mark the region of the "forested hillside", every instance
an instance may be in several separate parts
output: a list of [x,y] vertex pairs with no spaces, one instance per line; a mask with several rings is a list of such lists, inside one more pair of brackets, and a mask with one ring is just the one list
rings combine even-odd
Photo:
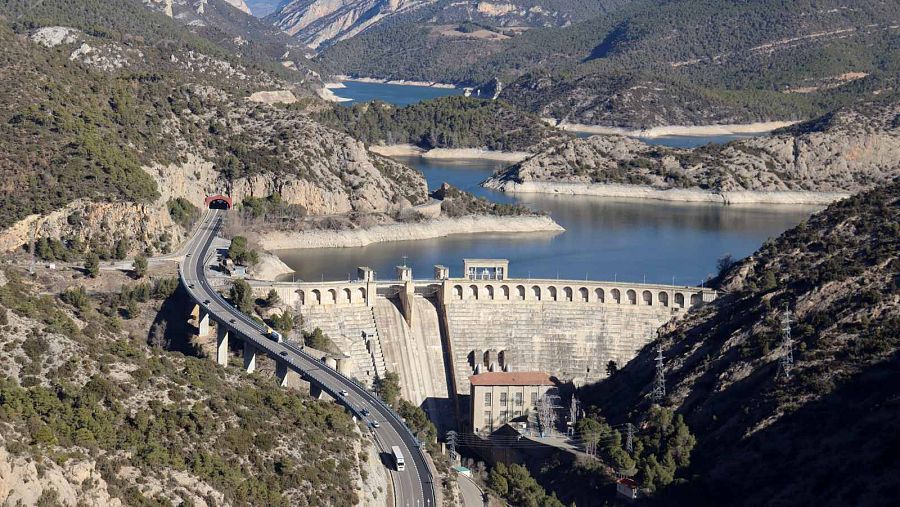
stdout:
[[286,203],[299,205],[305,213],[382,212],[392,207],[425,201],[428,193],[421,175],[395,162],[367,153],[362,143],[312,122],[304,113],[303,102],[294,108],[272,106],[253,96],[256,91],[285,90],[286,102],[296,101],[294,82],[281,76],[288,70],[268,59],[257,64],[190,32],[163,14],[155,13],[137,3],[106,0],[78,0],[74,2],[45,2],[21,13],[14,23],[0,25],[0,41],[4,46],[4,72],[0,73],[0,173],[5,196],[0,205],[0,250],[11,250],[27,243],[32,235],[47,235],[82,252],[86,245],[103,252],[119,239],[128,237],[134,250],[145,246],[151,254],[178,242],[183,231],[173,225],[166,212],[170,199],[182,198],[199,207],[206,192],[229,190],[239,199],[281,193]]
[[240,369],[217,368],[211,361],[162,349],[171,340],[184,338],[176,331],[184,326],[159,320],[150,328],[161,307],[185,304],[176,300],[177,278],[157,278],[148,282],[125,282],[119,294],[99,291],[81,276],[68,274],[63,281],[48,272],[37,279],[13,270],[0,271],[0,360],[4,366],[0,379],[0,497],[8,505],[272,505],[351,505],[366,501],[363,483],[373,483],[383,479],[365,475],[374,460],[353,421],[335,404],[316,401],[293,390],[281,389],[267,374],[247,375]]
[[[631,422],[639,427],[652,411],[651,404],[657,345],[663,349],[666,396],[662,404],[682,416],[697,444],[674,476],[652,482],[658,489],[646,503],[664,505],[891,505],[895,499],[900,473],[900,443],[894,430],[900,407],[896,389],[900,376],[900,179],[879,188],[841,201],[766,244],[747,259],[725,269],[715,284],[723,292],[717,301],[662,329],[658,340],[644,348],[635,359],[609,379],[581,390],[580,399],[615,425]],[[780,361],[788,349],[783,344],[785,311],[789,311],[793,364],[786,376]],[[648,486],[649,471],[638,471],[637,479]],[[856,479],[865,476],[865,488]]]
[[812,2],[806,0],[723,3],[709,0],[666,1],[639,0],[602,16],[568,27],[531,30],[503,41],[481,41],[462,57],[452,43],[418,33],[428,29],[373,30],[327,49],[318,59],[333,72],[354,75],[452,82],[473,85],[499,79],[503,85],[502,98],[539,114],[577,123],[647,127],[670,124],[736,123],[775,119],[804,119],[896,87],[900,35],[898,11],[892,3],[873,0],[854,3],[850,9],[842,1]]
[[422,102],[404,107],[397,107],[377,101],[348,107],[338,106],[316,113],[313,118],[326,125],[345,132],[355,138],[369,144],[411,144],[424,149],[441,148],[481,148],[504,151],[535,151],[541,143],[565,139],[567,135],[549,126],[536,116],[522,112],[501,101],[490,101],[456,96]]

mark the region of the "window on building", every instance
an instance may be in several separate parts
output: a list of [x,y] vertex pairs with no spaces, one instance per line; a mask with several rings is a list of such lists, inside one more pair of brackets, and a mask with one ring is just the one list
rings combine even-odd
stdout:
[[516,410],[514,413],[514,418],[518,418],[522,416],[523,414],[524,413],[520,410]]
[[518,406],[522,406],[523,404],[523,394],[522,392],[519,392],[515,393],[515,405]]
[[506,424],[504,423],[508,422],[508,411],[501,411],[500,414],[500,423],[502,424]]
[[538,393],[536,392],[532,392],[531,395],[531,404],[532,406],[536,406],[537,405],[538,397]]
[[491,406],[492,404],[492,394],[491,392],[487,392],[485,393],[484,394],[484,406]]
[[507,404],[507,393],[503,392],[504,393],[500,393],[500,405],[502,406],[506,406]]
[[493,422],[492,411],[484,411],[483,418],[483,423],[493,429]]

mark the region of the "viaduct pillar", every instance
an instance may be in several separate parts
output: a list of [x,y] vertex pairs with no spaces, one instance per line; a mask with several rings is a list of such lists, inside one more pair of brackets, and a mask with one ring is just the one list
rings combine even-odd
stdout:
[[244,368],[247,373],[253,373],[256,369],[257,350],[255,346],[248,340],[244,340],[243,348],[243,352]]
[[197,305],[196,310],[198,329],[198,336],[208,336],[210,333],[210,324],[209,313],[205,310],[199,305]]
[[216,352],[216,361],[218,365],[224,366],[228,366],[228,351],[229,331],[223,326],[218,324],[217,329]]
[[276,361],[276,368],[275,373],[278,385],[281,387],[286,387],[287,385],[288,369],[287,364],[281,361]]

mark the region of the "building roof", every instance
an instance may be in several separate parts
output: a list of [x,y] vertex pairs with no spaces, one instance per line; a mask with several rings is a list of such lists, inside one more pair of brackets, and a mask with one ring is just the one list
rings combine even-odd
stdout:
[[538,385],[554,385],[549,375],[543,372],[487,372],[468,377],[472,386],[520,385],[525,386]]
[[617,480],[618,483],[629,487],[633,489],[637,489],[638,488],[638,484],[637,483],[634,479],[626,477],[622,477]]

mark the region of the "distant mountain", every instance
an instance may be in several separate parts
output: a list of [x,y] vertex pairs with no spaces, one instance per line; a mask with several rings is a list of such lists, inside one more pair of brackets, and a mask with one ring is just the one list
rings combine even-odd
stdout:
[[[452,32],[458,23],[469,23],[471,27],[463,29],[465,33],[485,32],[474,36],[502,39],[508,36],[502,33],[492,34],[477,25],[515,29],[545,26],[564,26],[577,21],[586,19],[603,11],[607,5],[614,5],[624,0],[510,0],[491,2],[486,1],[428,0],[286,0],[267,19],[311,48],[320,48],[351,37],[377,27],[412,24],[433,26],[441,32]],[[452,38],[459,35],[447,34]]]
[[[658,340],[646,346],[632,361],[608,379],[580,390],[579,396],[588,412],[602,413],[611,424],[633,423],[640,429],[650,411],[658,346],[662,351],[666,395],[663,404],[681,414],[697,441],[686,466],[670,477],[652,476],[654,469],[638,470],[639,483],[672,484],[646,501],[650,505],[886,506],[894,504],[900,483],[900,442],[895,423],[900,414],[900,251],[900,179],[836,203],[776,239],[768,241],[754,255],[726,269],[716,283],[724,294],[713,303],[662,329]],[[783,372],[781,359],[786,355],[784,311],[789,310],[792,361],[789,378]],[[605,492],[611,496],[612,486],[602,491],[582,491],[581,499]]]
[[[610,6],[590,19],[564,26],[533,29],[511,37],[463,37],[428,25],[398,24],[378,26],[324,50],[318,59],[331,73],[399,79],[448,82],[474,86],[499,81],[502,85],[501,98],[538,114],[577,123],[642,127],[685,124],[738,123],[777,119],[803,120],[852,102],[896,89],[900,66],[900,12],[892,2],[862,0],[849,7],[841,0],[764,0],[748,2],[637,0]],[[495,23],[493,33],[504,33]]]
[[299,71],[295,79],[309,81],[317,88],[320,84],[318,66],[309,61],[304,47],[285,33],[266,22],[252,15],[247,5],[241,0],[203,0],[198,2],[189,0],[145,0],[145,5],[172,18],[193,32],[235,53],[252,54],[258,59],[267,59],[284,68]]

